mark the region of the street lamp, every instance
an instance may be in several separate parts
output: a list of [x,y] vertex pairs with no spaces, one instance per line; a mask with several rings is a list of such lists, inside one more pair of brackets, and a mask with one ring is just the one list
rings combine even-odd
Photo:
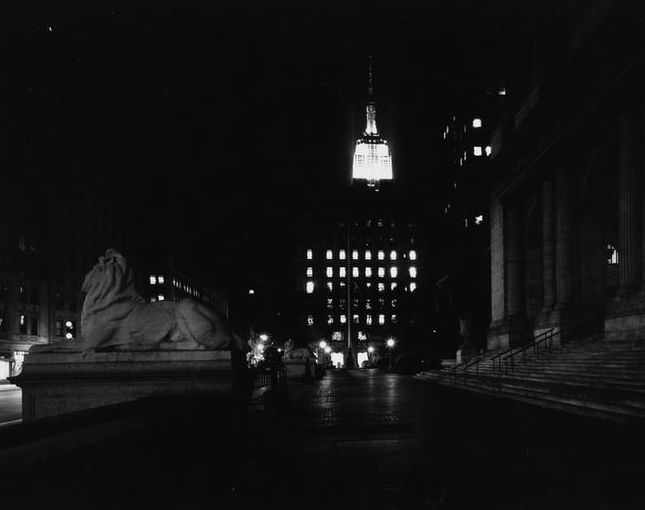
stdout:
[[324,360],[324,356],[323,354],[325,351],[326,346],[327,348],[327,344],[325,340],[321,340],[318,345],[319,345],[319,353],[318,360],[319,364],[321,364],[325,365]]
[[389,371],[392,371],[392,351],[395,345],[395,342],[393,338],[389,338],[387,341],[387,346],[389,350]]

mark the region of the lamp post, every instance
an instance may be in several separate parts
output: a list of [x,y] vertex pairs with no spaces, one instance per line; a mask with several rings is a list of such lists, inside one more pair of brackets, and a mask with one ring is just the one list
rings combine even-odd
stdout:
[[389,338],[387,341],[387,345],[389,350],[389,371],[392,371],[392,352],[395,345],[395,342],[393,338]]
[[322,340],[319,343],[319,364],[326,364],[323,362],[324,358],[324,353],[327,346],[327,345],[326,341]]

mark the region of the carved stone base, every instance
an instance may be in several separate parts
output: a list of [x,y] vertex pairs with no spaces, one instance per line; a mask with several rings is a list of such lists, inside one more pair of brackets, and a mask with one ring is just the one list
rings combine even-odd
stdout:
[[526,343],[532,338],[532,335],[527,322],[521,319],[507,319],[498,323],[492,323],[488,333],[487,346],[488,350],[501,350],[505,349]]
[[645,341],[645,297],[640,296],[629,299],[617,299],[611,302],[606,313],[604,326],[605,334],[605,340],[610,341],[629,341],[640,340]]
[[317,366],[315,361],[297,360],[285,360],[283,361],[286,371],[286,375],[287,379],[312,378],[316,376],[316,370]]
[[27,421],[135,400],[146,396],[193,394],[233,395],[233,375],[231,351],[193,351],[102,352],[84,354],[77,352],[56,352],[31,354],[26,357],[21,374],[12,380],[23,392],[23,420]]

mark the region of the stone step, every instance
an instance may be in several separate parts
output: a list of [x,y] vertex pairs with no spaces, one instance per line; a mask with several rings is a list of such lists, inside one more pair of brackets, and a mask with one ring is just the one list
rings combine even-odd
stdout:
[[492,385],[468,383],[464,384],[441,381],[439,384],[495,396],[502,398],[508,398],[543,407],[586,416],[623,423],[633,423],[642,424],[642,420],[645,414],[639,410],[635,410],[627,406],[615,406],[611,408],[595,406],[590,406],[588,401],[579,399],[573,399],[550,394],[544,394],[509,388],[502,388]]
[[[496,384],[504,384],[508,382],[516,382],[529,383],[542,387],[546,387],[552,390],[555,388],[560,388],[564,391],[576,391],[581,394],[586,393],[609,394],[611,400],[618,396],[622,398],[632,398],[636,400],[645,400],[645,385],[633,385],[616,383],[615,381],[605,381],[607,382],[568,379],[564,379],[553,377],[543,377],[538,375],[524,374],[514,374],[500,375],[480,374],[478,379],[474,374],[466,379],[475,382],[479,380]],[[440,378],[455,381],[454,377],[450,378]],[[464,377],[456,379],[463,381]]]
[[[511,371],[515,372],[546,373],[569,375],[587,375],[591,377],[605,377],[618,379],[641,380],[645,380],[645,371],[636,369],[617,368],[605,368],[589,369],[583,366],[539,365],[537,366],[533,364],[527,365],[515,365]],[[488,368],[484,370],[480,368],[480,372],[488,372],[493,373],[498,371]],[[468,372],[476,372],[476,368]]]

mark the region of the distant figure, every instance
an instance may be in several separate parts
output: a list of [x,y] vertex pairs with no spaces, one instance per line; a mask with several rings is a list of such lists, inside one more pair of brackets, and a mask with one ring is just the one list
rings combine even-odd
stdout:
[[138,294],[134,285],[134,276],[124,257],[114,249],[108,249],[91,271],[85,277],[82,289],[86,294],[81,313],[81,338],[79,342],[40,346],[34,351],[39,352],[55,350],[89,351],[109,348],[117,350],[175,350],[179,349],[244,350],[243,342],[232,330],[222,314],[186,298],[178,302],[164,301],[149,304]]

